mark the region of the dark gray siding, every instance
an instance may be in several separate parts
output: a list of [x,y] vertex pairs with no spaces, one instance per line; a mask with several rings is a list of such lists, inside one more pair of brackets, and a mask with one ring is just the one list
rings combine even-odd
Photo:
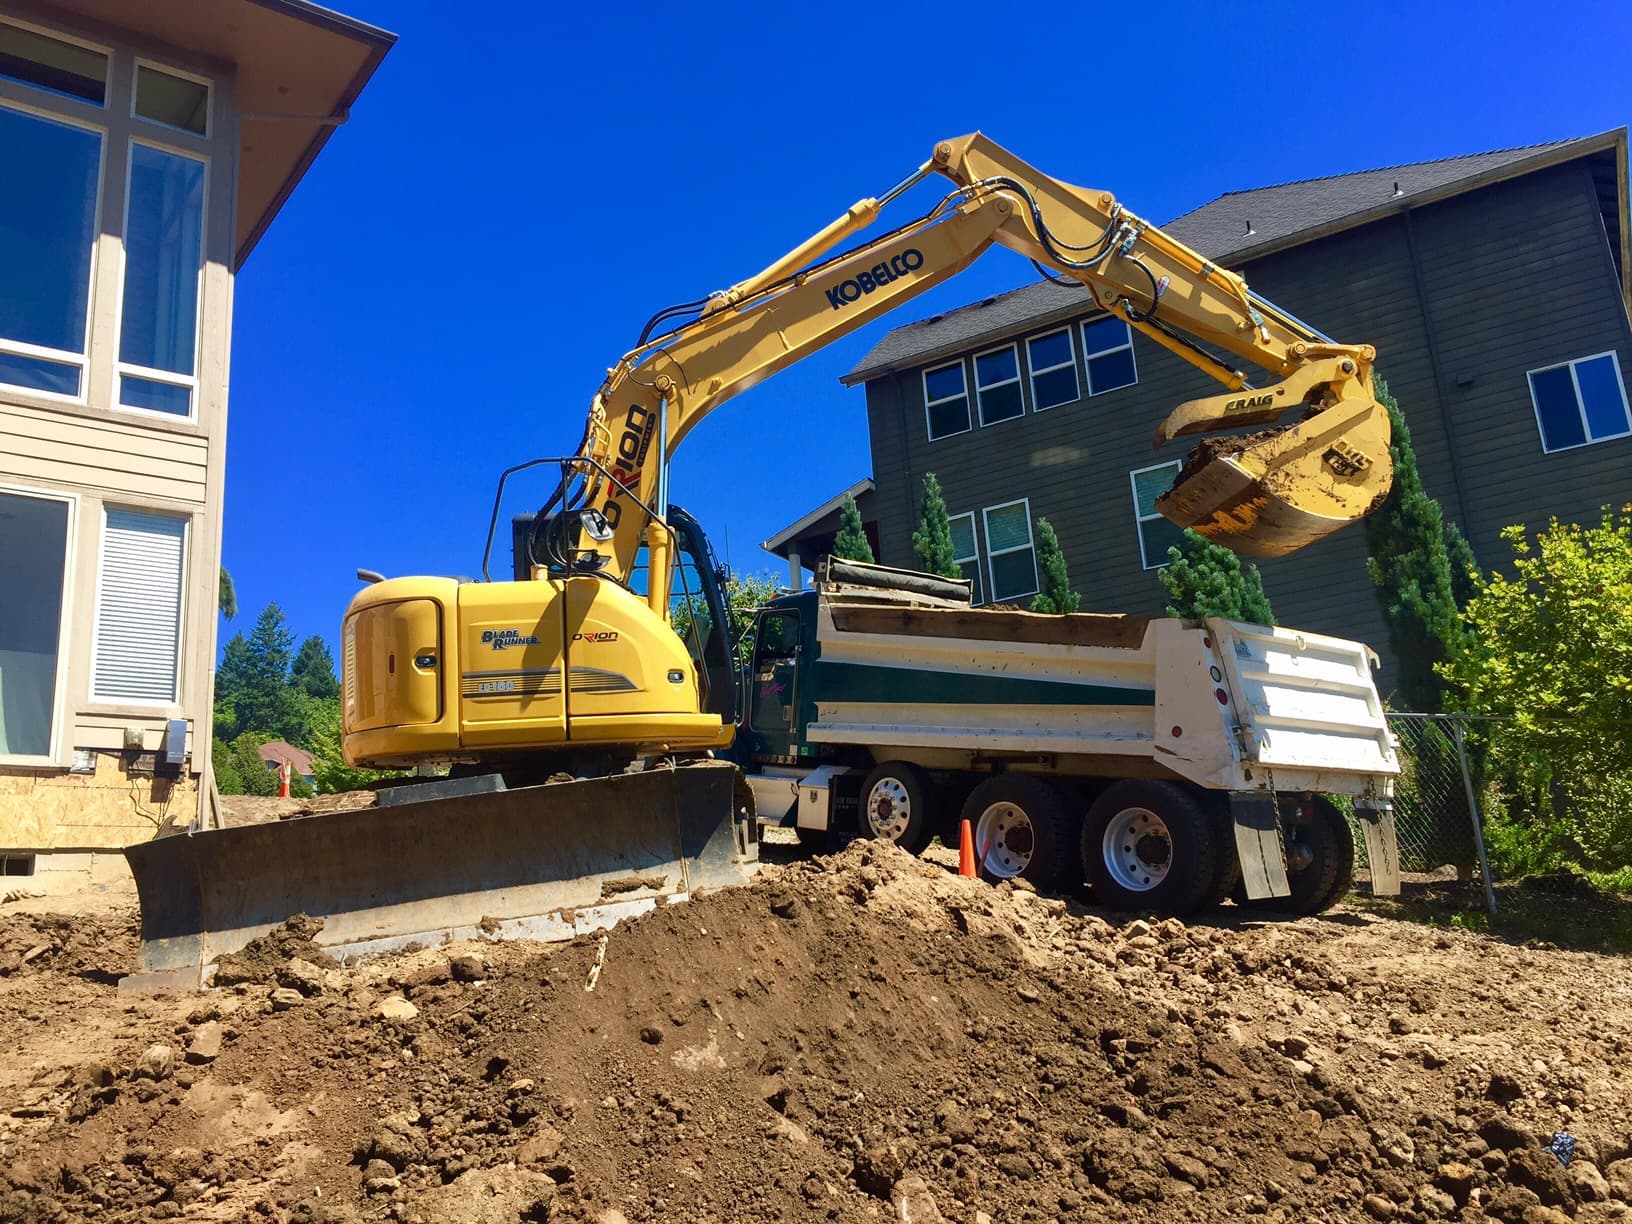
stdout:
[[[1340,341],[1376,344],[1379,369],[1407,415],[1425,485],[1467,532],[1483,565],[1504,564],[1509,554],[1497,535],[1508,522],[1541,527],[1548,516],[1590,521],[1602,503],[1632,501],[1632,438],[1544,455],[1525,371],[1609,350],[1618,351],[1623,378],[1632,376],[1632,336],[1586,163],[1575,161],[1264,257],[1243,269],[1254,288]],[[1027,496],[1033,516],[1052,520],[1087,609],[1158,613],[1165,598],[1154,571],[1142,570],[1129,483],[1129,471],[1184,455],[1185,442],[1152,452],[1149,440],[1160,418],[1184,399],[1216,392],[1218,385],[1163,350],[1135,336],[1138,385],[1033,414],[1018,419],[932,442],[927,437],[920,372],[886,375],[867,383],[881,556],[886,563],[912,565],[910,536],[922,474],[938,473],[952,514],[985,508]],[[1283,624],[1367,640],[1386,656],[1386,634],[1366,570],[1364,531],[1356,524],[1291,557],[1260,563],[1273,604]],[[971,353],[1053,329],[1035,326],[972,344]],[[1073,332],[1080,375],[1080,332]]]

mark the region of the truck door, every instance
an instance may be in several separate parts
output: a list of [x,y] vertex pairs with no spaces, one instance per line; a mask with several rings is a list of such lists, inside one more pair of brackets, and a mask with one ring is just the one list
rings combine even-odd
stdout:
[[799,737],[798,710],[802,623],[797,609],[769,608],[759,612],[755,627],[754,652],[749,665],[749,728],[753,732],[756,754],[762,757],[795,757]]

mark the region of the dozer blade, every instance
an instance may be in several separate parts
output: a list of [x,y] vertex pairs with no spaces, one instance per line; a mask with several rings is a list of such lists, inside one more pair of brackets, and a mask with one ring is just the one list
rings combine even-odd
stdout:
[[757,868],[758,850],[752,811],[739,812],[735,767],[725,761],[313,816],[162,838],[127,848],[141,906],[141,972],[121,980],[125,989],[197,989],[212,963],[299,912],[324,920],[317,940],[338,957],[387,951],[404,945],[478,936],[558,940],[601,928],[699,890],[748,882]]
[[1392,463],[1389,451],[1390,428],[1386,411],[1371,395],[1344,399],[1287,428],[1242,437],[1210,439],[1194,450],[1173,488],[1156,499],[1155,508],[1168,519],[1238,553],[1258,557],[1282,556],[1312,543],[1376,510],[1392,487]]

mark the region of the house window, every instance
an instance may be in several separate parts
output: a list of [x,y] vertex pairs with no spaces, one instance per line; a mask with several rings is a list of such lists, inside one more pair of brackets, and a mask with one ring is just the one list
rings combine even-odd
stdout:
[[133,115],[201,136],[206,136],[210,93],[208,84],[201,80],[185,77],[140,62],[137,67],[133,104]]
[[61,95],[101,106],[105,104],[108,58],[104,52],[26,28],[0,23],[0,76]]
[[71,499],[0,490],[0,572],[5,575],[5,594],[0,599],[0,762],[49,761],[55,757],[58,737],[58,691],[63,659],[62,644],[73,505]]
[[985,603],[973,512],[948,517],[955,560],[963,576],[971,582],[971,598],[974,605]]
[[1033,411],[1040,411],[1080,399],[1080,393],[1070,329],[1027,340]]
[[1097,395],[1135,384],[1137,375],[1131,340],[1131,332],[1126,322],[1118,318],[1106,317],[1083,323],[1082,328],[1085,360],[1090,395]]
[[1156,499],[1171,488],[1182,465],[1176,461],[1132,471],[1130,477],[1143,569],[1162,568],[1168,564],[1167,550],[1170,546],[1182,543],[1183,531],[1155,509]]
[[195,367],[205,176],[203,161],[134,142],[130,150],[130,174],[125,233],[125,257],[119,352],[119,387],[117,401],[121,406],[185,417],[192,416],[196,386]]
[[1545,452],[1552,452],[1628,435],[1632,430],[1625,387],[1614,351],[1528,372],[1528,380]]
[[1021,500],[983,510],[992,602],[1001,603],[1038,593],[1038,587],[1028,499]]
[[928,436],[931,441],[969,431],[971,427],[964,363],[960,361],[925,371],[923,375],[925,393]]
[[979,414],[982,427],[1018,417],[1024,412],[1023,396],[1019,374],[1017,348],[1012,344],[1003,348],[975,356],[975,363]]
[[35,114],[0,106],[0,243],[0,383],[77,399],[83,397],[87,330],[102,143],[99,132]]
[[104,515],[94,640],[92,699],[166,705],[177,700],[183,580],[187,526],[186,518],[108,507]]

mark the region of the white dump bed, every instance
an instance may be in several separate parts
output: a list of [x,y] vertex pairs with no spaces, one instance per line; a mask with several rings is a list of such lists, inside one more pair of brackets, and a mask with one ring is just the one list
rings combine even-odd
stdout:
[[1172,774],[1216,790],[1306,790],[1386,797],[1398,768],[1372,675],[1375,657],[1364,644],[1319,635],[1213,619],[1201,623],[1165,618],[1090,615],[1056,616],[883,598],[863,592],[823,592],[816,606],[818,655],[809,672],[817,714],[806,733],[816,743],[860,745],[939,768],[965,769],[986,759],[1015,757],[1013,768],[1114,776]]

